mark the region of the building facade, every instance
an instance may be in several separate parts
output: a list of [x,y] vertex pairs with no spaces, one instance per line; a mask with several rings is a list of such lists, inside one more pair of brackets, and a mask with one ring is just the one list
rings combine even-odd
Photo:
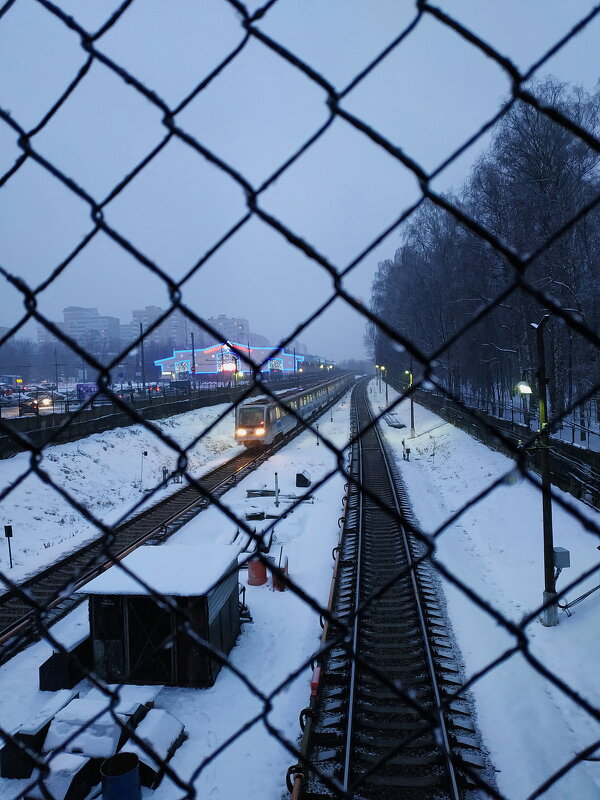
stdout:
[[[79,344],[92,352],[108,351],[115,352],[120,348],[120,320],[115,317],[99,315],[97,308],[90,308],[71,306],[63,309],[63,321],[57,323],[57,327]],[[38,344],[56,344],[58,339],[41,324],[38,328]]]
[[194,375],[201,379],[213,379],[219,376],[223,378],[230,377],[241,373],[247,375],[253,370],[248,361],[252,364],[260,367],[263,373],[286,374],[302,371],[304,356],[268,346],[255,347],[234,343],[221,342],[205,348],[175,350],[172,356],[153,361],[161,370],[162,380],[182,380]]

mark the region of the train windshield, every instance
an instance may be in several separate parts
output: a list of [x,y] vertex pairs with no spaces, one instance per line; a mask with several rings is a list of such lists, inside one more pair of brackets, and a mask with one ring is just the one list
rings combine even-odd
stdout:
[[243,408],[239,408],[239,414],[238,421],[240,426],[245,427],[259,426],[263,424],[264,415],[261,407],[256,408],[250,407]]

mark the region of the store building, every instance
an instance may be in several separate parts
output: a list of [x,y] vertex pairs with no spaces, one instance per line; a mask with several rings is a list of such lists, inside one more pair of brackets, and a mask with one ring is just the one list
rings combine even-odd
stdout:
[[193,375],[210,380],[218,376],[233,376],[241,373],[247,375],[253,370],[248,361],[255,365],[262,365],[261,369],[263,373],[287,374],[302,371],[304,356],[269,346],[255,347],[240,344],[223,342],[209,347],[195,349],[175,350],[172,356],[154,362],[161,370],[162,380],[179,380],[188,378]]

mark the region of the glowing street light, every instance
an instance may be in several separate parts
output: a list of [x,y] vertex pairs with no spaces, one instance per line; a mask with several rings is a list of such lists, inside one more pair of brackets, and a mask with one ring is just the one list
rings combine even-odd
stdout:
[[516,390],[523,395],[531,395],[533,392],[531,386],[525,381],[521,381],[516,385]]
[[[558,608],[557,601],[553,538],[550,455],[547,404],[547,386],[548,380],[545,373],[545,352],[543,334],[544,328],[550,318],[550,314],[545,314],[539,324],[531,323],[531,327],[536,331],[538,361],[537,368],[539,416],[539,436],[540,466],[542,489],[543,542],[544,560],[544,585],[543,600],[544,604],[552,601],[551,605],[545,608],[542,615],[542,624],[548,627],[558,625]],[[517,385],[517,389],[523,394],[532,394],[532,389],[526,382],[522,381]]]
[[[414,404],[413,393],[410,396],[410,416],[411,420],[410,425],[410,439],[415,438],[414,408]],[[411,389],[413,385],[413,381],[412,362],[410,370],[405,370],[405,374],[409,376],[409,389]]]

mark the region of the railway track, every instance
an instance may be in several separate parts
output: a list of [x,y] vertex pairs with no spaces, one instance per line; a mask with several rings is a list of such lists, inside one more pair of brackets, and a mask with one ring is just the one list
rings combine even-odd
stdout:
[[364,431],[371,418],[365,382],[354,389],[353,428],[364,432],[353,449],[344,526],[338,550],[329,609],[337,624],[324,624],[320,661],[313,675],[311,705],[300,714],[304,732],[301,749],[304,762],[289,768],[288,785],[294,799],[322,800],[337,797],[371,800],[460,800],[477,797],[471,777],[486,768],[466,700],[453,696],[463,683],[435,580],[426,561],[418,561],[425,548],[400,520],[411,520],[410,507],[399,476],[377,428]]
[[[269,448],[250,450],[238,455],[201,477],[198,482],[206,495],[192,486],[187,486],[155,505],[145,510],[113,529],[110,542],[103,536],[86,545],[0,596],[0,664],[5,662],[26,645],[39,638],[46,629],[83,601],[81,597],[74,597],[73,593],[91,579],[143,544],[159,544],[167,539],[210,504],[209,496],[217,498],[255,469],[274,453],[289,443],[301,430],[296,428]],[[338,395],[315,415],[320,415],[338,400]]]

